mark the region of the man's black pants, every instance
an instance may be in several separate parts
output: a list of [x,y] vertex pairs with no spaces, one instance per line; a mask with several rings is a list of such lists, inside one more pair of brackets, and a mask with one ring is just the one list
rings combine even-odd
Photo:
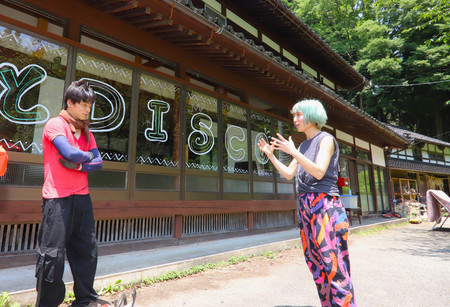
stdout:
[[63,302],[65,295],[65,286],[63,280],[65,252],[67,256],[74,280],[74,293],[76,299],[71,306],[86,306],[92,301],[96,300],[98,296],[93,286],[97,264],[98,251],[95,236],[95,227],[92,203],[89,195],[73,195],[64,198],[44,199],[42,206],[42,222],[40,226],[38,237],[38,258],[36,267],[37,287],[38,294],[36,307],[56,307]]

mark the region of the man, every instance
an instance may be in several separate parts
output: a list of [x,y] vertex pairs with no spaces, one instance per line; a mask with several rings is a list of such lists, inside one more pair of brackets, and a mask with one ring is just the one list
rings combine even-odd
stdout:
[[88,117],[96,97],[95,93],[85,80],[72,82],[65,93],[63,109],[60,115],[49,120],[45,126],[43,136],[44,168],[44,175],[42,217],[38,238],[38,258],[36,267],[37,287],[37,307],[55,307],[63,302],[65,295],[65,286],[63,281],[64,263],[66,253],[74,280],[74,288],[75,300],[71,306],[87,306],[91,302],[96,300],[98,296],[93,286],[97,264],[97,247],[92,203],[89,194],[87,172],[98,170],[102,168],[102,160],[93,135],[88,129],[89,125]]

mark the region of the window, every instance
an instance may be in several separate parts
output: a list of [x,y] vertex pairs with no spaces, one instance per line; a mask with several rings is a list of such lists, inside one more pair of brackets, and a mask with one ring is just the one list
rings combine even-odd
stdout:
[[369,156],[369,152],[358,148],[356,150],[357,158],[361,160],[369,162],[371,161]]
[[271,132],[271,118],[264,115],[258,113],[252,112],[251,117],[251,135],[252,139],[253,159],[253,174],[257,176],[269,177],[273,177],[273,169],[272,165],[269,161],[268,157],[260,150],[257,144],[262,137],[268,144],[270,142]]
[[430,151],[429,156],[430,160],[433,160],[430,162],[432,162],[436,163],[437,160],[437,163],[442,162],[446,161],[444,159],[444,154],[438,153],[431,153]]
[[[278,133],[284,137],[286,139],[287,139],[291,136],[292,132],[292,125],[288,123],[281,121],[277,120],[279,121],[276,121],[276,125],[274,133],[275,136]],[[290,164],[292,160],[292,156],[283,152],[284,151],[275,151],[275,154],[277,157],[283,164],[288,165]],[[285,178],[280,174],[277,170],[277,174],[279,178]]]
[[387,192],[387,183],[385,179],[385,169],[384,169],[380,167],[375,167],[374,170],[375,185],[376,191],[378,207],[378,211],[387,210],[389,207],[389,196]]
[[350,163],[351,163],[349,159],[344,157],[340,157],[339,160],[339,175],[340,177],[348,179],[349,181],[347,186],[340,187],[340,193],[345,194],[347,194],[346,195],[351,193],[351,186],[350,181],[351,177],[350,172]]
[[[279,199],[292,199],[295,197],[294,192],[294,179],[288,180],[281,175],[278,171],[276,171],[277,177],[277,195]],[[292,132],[293,128],[292,124],[282,121],[277,120],[276,123],[274,134],[278,133],[286,139],[292,136]],[[285,165],[289,165],[293,159],[292,156],[281,151],[275,151],[275,154],[280,161]]]
[[371,173],[370,166],[362,163],[357,163],[357,172],[359,188],[360,197],[361,203],[361,207],[363,212],[374,212],[375,210],[374,205],[374,201],[371,186],[372,188],[372,178]]
[[218,99],[189,89],[186,102],[186,134],[187,148],[186,167],[189,169],[196,169],[206,171],[218,171],[217,120],[218,122],[217,105],[217,100]]
[[77,56],[76,71],[76,79],[83,79],[87,80],[96,93],[97,97],[92,109],[90,116],[90,131],[94,133],[98,148],[104,161],[128,162],[129,122],[129,107],[131,99],[132,70],[103,58],[80,51]]
[[345,143],[339,142],[338,142],[340,154],[349,156],[353,157],[354,155],[354,147],[351,145]]
[[256,112],[251,112],[251,135],[253,156],[252,159],[252,165],[253,169],[252,171],[254,180],[253,185],[253,189],[254,193],[260,193],[269,194],[274,193],[273,171],[273,167],[268,158],[259,148],[257,144],[262,137],[268,144],[272,135],[271,118]]
[[62,105],[67,62],[68,51],[66,47],[50,42],[40,38],[28,35],[0,25],[0,98],[2,102],[2,108],[0,114],[0,143],[6,150],[38,154],[42,154],[42,135],[45,124],[49,119],[59,114]]
[[223,172],[228,173],[249,174],[248,136],[247,135],[247,109],[235,105],[224,101],[222,109],[224,144],[223,155]]
[[180,129],[179,117],[180,111],[180,88],[176,85],[162,80],[149,75],[143,74],[140,78],[140,88],[139,97],[137,133],[136,156],[136,163],[167,167],[179,167]]
[[413,152],[413,157],[415,161],[422,161],[422,151],[420,147],[418,146],[413,146],[412,150]]

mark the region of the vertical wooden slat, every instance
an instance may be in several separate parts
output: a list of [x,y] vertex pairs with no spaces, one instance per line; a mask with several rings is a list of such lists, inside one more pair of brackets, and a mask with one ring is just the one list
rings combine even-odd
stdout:
[[6,238],[5,243],[4,247],[5,246],[4,250],[7,252],[9,251],[10,233],[11,225],[6,225]]
[[24,239],[23,246],[24,250],[28,250],[30,249],[29,244],[29,239],[30,234],[31,224],[27,224],[25,225],[24,234]]
[[24,228],[25,228],[27,224],[21,224],[17,240],[17,249],[22,251],[23,250],[24,250],[23,244],[24,240],[23,234],[24,236]]
[[7,226],[5,225],[0,225],[0,252],[4,252],[5,251],[3,246],[4,246],[3,236],[5,227]]
[[35,249],[37,246],[37,233],[39,228],[39,224],[37,223],[33,223],[31,231],[31,233],[30,240],[31,238],[30,247],[31,249]]
[[107,242],[111,241],[111,228],[112,220],[107,220],[107,230],[105,240]]

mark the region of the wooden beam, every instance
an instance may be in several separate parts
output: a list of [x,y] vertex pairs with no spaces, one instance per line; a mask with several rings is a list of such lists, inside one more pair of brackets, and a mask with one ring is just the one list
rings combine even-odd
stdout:
[[151,33],[152,28],[153,29],[157,29],[163,27],[172,26],[174,22],[172,19],[164,19],[162,20],[149,22],[142,25],[137,25],[140,29],[147,30]]
[[119,12],[112,15],[114,15],[121,19],[127,20],[125,19],[132,18],[142,16],[143,14],[145,15],[149,15],[151,12],[151,8],[149,7],[137,7],[137,8],[125,11]]
[[120,18],[124,21],[133,25],[136,25],[149,22],[158,21],[162,20],[163,19],[163,15],[160,13],[149,13],[151,14],[147,14],[133,17],[130,17]]
[[121,2],[114,6],[114,7],[103,10],[103,12],[108,14],[112,14],[129,10],[137,7],[138,3],[138,1],[136,0],[132,0],[134,1],[122,2]]

